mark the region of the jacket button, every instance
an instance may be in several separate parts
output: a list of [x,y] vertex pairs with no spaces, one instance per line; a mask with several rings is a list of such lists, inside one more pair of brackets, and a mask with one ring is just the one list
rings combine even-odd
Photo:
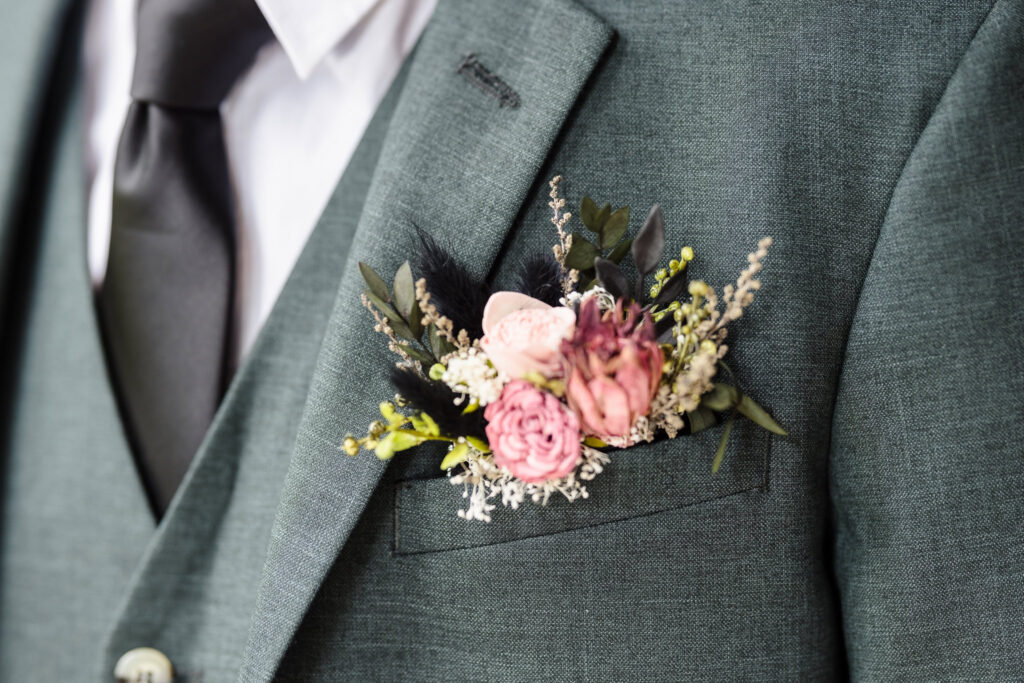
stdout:
[[173,676],[173,668],[169,659],[161,652],[153,648],[143,647],[130,650],[120,657],[115,666],[114,672],[115,680],[119,683],[171,683]]

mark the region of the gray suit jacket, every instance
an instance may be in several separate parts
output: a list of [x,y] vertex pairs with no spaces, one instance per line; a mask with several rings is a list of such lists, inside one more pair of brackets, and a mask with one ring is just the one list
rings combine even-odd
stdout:
[[[807,1],[444,0],[371,124],[246,364],[241,368],[178,496],[159,526],[147,509],[108,382],[85,265],[78,12],[65,0],[0,1],[0,324],[2,328],[0,551],[0,680],[108,680],[121,652],[146,644],[167,653],[183,681],[480,680],[1004,680],[1024,678],[1024,412],[1024,323],[1019,302],[1024,294],[1024,2],[1008,0],[819,3]],[[585,194],[642,212],[661,202],[673,245],[691,244],[702,258],[693,266],[713,285],[730,281],[759,236],[776,237],[764,275],[766,290],[734,332],[733,364],[746,387],[790,429],[785,439],[739,426],[720,474],[709,472],[717,433],[618,452],[587,502],[497,515],[491,525],[462,522],[453,514],[462,501],[428,454],[400,455],[391,465],[339,453],[341,436],[366,426],[386,388],[387,352],[359,304],[359,259],[391,272],[414,250],[413,222],[454,246],[463,260],[501,286],[527,256],[552,244],[544,182],[558,172],[573,203]],[[470,52],[517,91],[519,107],[504,106],[456,70]]]

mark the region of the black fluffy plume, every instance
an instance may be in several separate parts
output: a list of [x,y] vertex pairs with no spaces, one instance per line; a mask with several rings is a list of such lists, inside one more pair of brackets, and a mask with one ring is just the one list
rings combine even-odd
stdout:
[[427,290],[431,296],[430,300],[442,314],[453,322],[456,333],[464,328],[472,339],[483,337],[482,322],[484,308],[491,293],[490,287],[483,281],[475,277],[454,259],[449,250],[442,249],[432,237],[417,226],[416,230],[421,240],[422,247],[417,270],[426,281]]
[[465,405],[455,405],[456,394],[445,384],[419,375],[412,371],[396,368],[391,371],[391,380],[398,393],[417,409],[430,415],[439,426],[443,434],[451,436],[472,436],[487,440],[484,428],[485,423],[482,409],[466,415],[461,414]]
[[562,295],[561,282],[561,269],[552,254],[535,254],[528,259],[520,275],[518,289],[522,293],[542,301],[552,306],[560,306],[559,301]]

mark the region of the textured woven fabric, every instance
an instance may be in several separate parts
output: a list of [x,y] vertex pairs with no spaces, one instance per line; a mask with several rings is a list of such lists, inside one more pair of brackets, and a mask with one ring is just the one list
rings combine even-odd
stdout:
[[[51,207],[42,220],[18,225],[42,235],[30,280],[11,291],[30,297],[11,385],[0,544],[0,679],[105,680],[118,655],[144,644],[165,651],[187,681],[484,680],[1011,680],[1024,677],[1022,516],[1020,295],[1024,180],[1024,2],[760,3],[536,0],[520,3],[443,1],[349,170],[160,529],[154,534],[119,433],[87,304],[80,195],[75,193],[74,118],[66,120],[67,156],[52,163],[55,178],[32,187]],[[731,333],[733,363],[744,386],[788,428],[790,437],[768,437],[739,426],[719,478],[710,474],[714,434],[636,449],[603,474],[588,502],[525,515],[498,510],[490,528],[469,530],[454,514],[463,501],[428,458],[351,459],[337,451],[341,436],[362,430],[384,395],[387,355],[358,302],[357,258],[389,273],[412,254],[412,223],[430,231],[498,286],[512,282],[525,257],[552,244],[545,181],[557,172],[573,205],[585,194],[644,213],[656,201],[664,210],[670,244],[695,248],[694,272],[718,287],[733,280],[760,236],[774,236],[757,301]],[[506,106],[457,70],[468,53],[516,92],[519,106]]]

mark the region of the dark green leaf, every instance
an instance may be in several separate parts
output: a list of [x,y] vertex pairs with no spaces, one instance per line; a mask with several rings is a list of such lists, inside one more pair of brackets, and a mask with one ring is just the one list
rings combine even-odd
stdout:
[[611,295],[617,299],[627,296],[629,289],[629,285],[624,275],[616,264],[607,259],[597,258],[595,261],[595,271],[598,279],[602,285]]
[[664,224],[661,210],[659,205],[654,205],[644,225],[633,240],[631,251],[635,265],[642,276],[652,272],[657,266],[662,257],[665,244]]
[[409,344],[400,344],[400,346],[404,352],[414,359],[424,364],[428,367],[436,361],[433,356],[420,348]]
[[397,335],[405,339],[412,341],[416,341],[418,337],[414,335],[412,331],[404,320],[400,318],[392,318],[388,317],[388,323]]
[[418,340],[422,336],[424,329],[422,322],[422,312],[417,301],[413,305],[413,309],[407,321],[409,327],[411,331]]
[[383,301],[390,302],[390,298],[387,285],[383,279],[366,263],[360,262],[358,265],[363,278],[367,285],[370,291]]
[[687,414],[690,426],[690,433],[693,434],[716,425],[717,421],[713,411],[704,407],[698,407],[696,410]]
[[384,316],[390,320],[397,319],[402,319],[391,305],[387,303],[371,291],[364,291],[364,293],[370,301]]
[[668,279],[663,285],[657,297],[653,301],[653,305],[665,305],[678,299],[686,289],[686,266]]
[[711,391],[703,395],[700,402],[700,405],[715,411],[721,412],[736,407],[739,402],[739,394],[736,389],[728,385],[720,383],[716,383]]
[[712,474],[717,474],[724,458],[728,442],[735,419],[735,413],[732,413],[728,419],[712,464]]
[[622,260],[629,252],[632,242],[631,238],[618,243],[607,258],[614,263],[620,264]]
[[594,259],[600,255],[597,247],[578,233],[573,233],[572,238],[572,245],[569,252],[566,257],[566,266],[575,269],[582,271],[586,271],[594,268]]
[[594,220],[594,231],[599,232],[603,229],[611,214],[611,205],[606,203],[605,205],[601,207],[596,214]]
[[397,272],[394,279],[393,288],[394,298],[396,309],[403,318],[408,320],[416,304],[414,283],[410,264],[407,260],[400,267]]
[[630,208],[626,206],[613,212],[601,230],[600,237],[600,245],[603,250],[611,247],[619,242],[625,234],[629,224]]
[[432,324],[427,327],[427,336],[429,345],[436,358],[440,359],[455,350],[455,347],[444,337],[440,334],[435,326]]
[[595,202],[589,197],[583,197],[581,204],[580,217],[585,227],[594,232],[598,232],[598,229],[594,227],[597,214],[599,210]]
[[737,407],[738,411],[746,417],[768,431],[784,436],[788,434],[767,412],[748,396],[741,395],[739,403]]
[[370,291],[363,291],[374,306],[376,306],[384,316],[395,333],[404,338],[411,340],[417,340],[419,336],[415,335],[403,318],[398,314],[392,306],[386,303]]

